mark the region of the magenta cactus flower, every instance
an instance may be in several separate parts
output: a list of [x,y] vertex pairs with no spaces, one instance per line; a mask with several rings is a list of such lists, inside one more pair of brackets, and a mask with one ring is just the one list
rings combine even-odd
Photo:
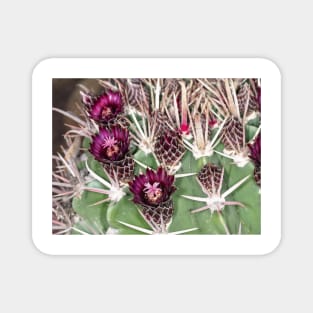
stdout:
[[113,161],[119,161],[123,159],[127,153],[129,148],[130,141],[129,140],[129,134],[127,129],[118,126],[114,126],[111,128],[100,128],[99,133],[92,138],[92,143],[89,150],[93,155],[98,162]]
[[123,112],[123,103],[121,94],[118,92],[109,91],[103,94],[96,97],[90,97],[92,96],[87,97],[84,94],[82,99],[88,109],[89,116],[97,122],[102,123],[107,123],[111,120],[116,118],[120,114]]
[[133,181],[129,183],[130,190],[134,195],[133,201],[138,204],[141,204],[155,206],[159,204],[168,200],[172,193],[177,189],[173,186],[174,180],[174,175],[168,175],[165,169],[161,167],[159,167],[156,172],[150,169],[146,169],[146,174],[142,174],[136,177]]
[[129,183],[130,189],[134,196],[133,201],[141,206],[143,214],[147,220],[155,223],[156,225],[167,224],[170,220],[173,214],[173,204],[171,198],[171,196],[176,189],[174,185],[174,176],[168,174],[164,168],[160,167],[155,171],[147,169],[146,173],[135,177],[133,181]]
[[118,178],[123,182],[127,182],[133,178],[134,170],[134,161],[129,152],[129,147],[130,143],[128,130],[119,126],[113,126],[110,128],[100,128],[99,134],[93,136],[91,145],[89,150],[97,161],[101,162],[112,178]]

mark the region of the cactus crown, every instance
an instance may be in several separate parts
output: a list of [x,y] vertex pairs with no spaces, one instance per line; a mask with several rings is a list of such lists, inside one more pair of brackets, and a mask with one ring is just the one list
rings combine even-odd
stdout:
[[77,115],[57,109],[61,113],[74,120],[79,126],[73,126],[65,135],[67,147],[63,149],[64,153],[54,156],[53,191],[53,234],[60,234],[245,234],[259,234],[261,227],[260,210],[261,162],[261,137],[260,130],[261,88],[259,79],[137,79],[108,79],[97,81],[103,89],[101,94],[93,94],[86,88],[80,92],[82,105]]

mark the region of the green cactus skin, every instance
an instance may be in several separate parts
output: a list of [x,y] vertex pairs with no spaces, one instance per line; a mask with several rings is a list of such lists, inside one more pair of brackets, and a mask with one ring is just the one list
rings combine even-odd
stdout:
[[[223,191],[250,174],[250,178],[246,182],[229,196],[228,199],[234,201],[240,201],[244,206],[244,208],[235,206],[226,206],[221,214],[229,230],[229,234],[260,234],[261,228],[261,196],[258,187],[253,178],[254,166],[250,161],[244,168],[240,168],[233,164],[231,160],[217,154],[210,157],[205,157],[195,160],[191,152],[186,151],[181,161],[182,165],[177,174],[190,173],[198,173],[204,164],[211,163],[219,165],[225,169],[222,191]],[[91,205],[105,198],[105,196],[100,194],[87,191],[84,191],[81,198],[75,198],[73,201],[73,209],[89,224],[91,229],[95,228],[94,224],[98,224],[98,226],[104,233],[109,227],[117,230],[117,234],[144,234],[141,232],[130,228],[120,223],[120,221],[146,229],[151,229],[138,211],[138,206],[132,202],[132,196],[126,187],[126,194],[118,203],[111,203],[107,202],[92,208]],[[175,185],[177,188],[173,196],[174,206],[174,213],[172,221],[168,229],[169,232],[175,232],[187,229],[199,228],[187,234],[226,234],[225,230],[217,212],[212,213],[208,210],[194,214],[189,213],[191,210],[202,205],[200,203],[180,197],[185,194],[202,197],[206,197],[195,175],[191,176],[175,179]],[[141,151],[137,151],[135,155],[136,160],[156,170],[156,161],[152,154],[146,155]],[[92,168],[99,176],[106,178],[101,165],[90,156],[89,160]],[[145,171],[140,165],[136,164],[135,172]],[[217,150],[222,151],[224,146],[219,143]],[[101,188],[101,183],[94,182],[94,186]],[[93,233],[89,229],[88,233]]]

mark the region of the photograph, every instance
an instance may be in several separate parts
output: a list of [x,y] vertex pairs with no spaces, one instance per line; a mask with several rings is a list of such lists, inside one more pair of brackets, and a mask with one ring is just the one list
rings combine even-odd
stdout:
[[52,193],[51,232],[54,236],[78,235],[261,235],[261,77],[226,78],[55,78],[51,79],[52,99]]

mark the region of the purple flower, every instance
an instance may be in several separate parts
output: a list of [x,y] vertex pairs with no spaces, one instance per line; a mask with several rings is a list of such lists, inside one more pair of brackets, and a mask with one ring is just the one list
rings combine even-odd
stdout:
[[89,96],[83,95],[82,100],[85,104],[87,106],[90,117],[94,120],[98,122],[106,123],[111,120],[116,118],[123,110],[123,104],[121,94],[117,92],[109,91],[108,92],[96,97]]
[[161,204],[169,200],[172,194],[176,189],[173,185],[174,181],[174,175],[168,175],[165,169],[160,167],[155,171],[148,169],[146,170],[146,174],[142,174],[134,177],[136,178],[130,183],[129,182],[130,190],[134,195],[133,201],[138,204],[145,205],[151,207],[157,207]]
[[99,134],[93,136],[91,145],[89,151],[94,155],[95,159],[103,163],[110,161],[119,161],[125,158],[125,157],[128,152],[130,142],[129,139],[129,135],[128,130],[119,126],[114,126],[109,129],[107,128],[100,128]]

